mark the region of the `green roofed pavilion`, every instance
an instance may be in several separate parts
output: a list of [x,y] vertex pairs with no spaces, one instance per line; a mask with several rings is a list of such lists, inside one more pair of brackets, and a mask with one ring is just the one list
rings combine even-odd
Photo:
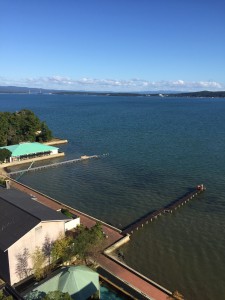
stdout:
[[57,154],[58,152],[58,148],[35,142],[33,143],[26,142],[28,143],[22,143],[14,145],[0,147],[0,149],[7,149],[12,152],[12,154],[10,158],[10,162],[16,161],[20,161],[22,159],[31,158],[39,156]]
[[98,291],[100,291],[99,278],[98,273],[83,265],[78,266],[74,266],[64,267],[55,275],[49,279],[38,285],[33,287],[27,294],[23,296],[26,300],[40,299],[45,296],[48,292],[56,291],[60,291],[64,293],[68,293],[72,299],[80,300],[84,300],[90,297]]

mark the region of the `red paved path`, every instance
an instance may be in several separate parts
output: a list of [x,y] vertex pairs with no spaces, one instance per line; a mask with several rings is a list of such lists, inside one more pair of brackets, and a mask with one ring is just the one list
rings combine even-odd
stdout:
[[[104,268],[116,276],[128,283],[132,286],[137,288],[137,289],[145,294],[152,299],[157,300],[164,300],[168,299],[168,295],[152,284],[146,281],[140,277],[136,274],[128,270],[122,266],[118,263],[112,260],[103,254],[102,254],[97,258],[97,262]],[[61,203],[57,203],[57,201],[34,190],[28,187],[18,183],[14,181],[11,181],[11,185],[15,188],[31,195],[36,196],[38,201],[47,206],[55,210],[61,209],[62,207],[69,208]],[[103,224],[102,227],[104,231],[108,236],[106,247],[110,246],[123,237],[116,229],[111,228]],[[71,208],[70,211],[80,217],[81,223],[88,227],[92,227],[97,221],[89,216],[86,216],[76,210]]]

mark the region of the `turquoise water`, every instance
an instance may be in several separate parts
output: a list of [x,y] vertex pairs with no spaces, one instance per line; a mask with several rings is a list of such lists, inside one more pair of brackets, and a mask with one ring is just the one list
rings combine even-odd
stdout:
[[160,207],[181,196],[196,184],[203,183],[208,187],[206,192],[173,214],[164,216],[133,235],[129,244],[123,249],[126,263],[172,291],[177,289],[189,299],[199,300],[216,299],[225,299],[224,269],[225,263],[225,237],[224,233],[225,223],[225,184],[224,180],[225,170],[225,99],[164,98],[69,96],[43,95],[0,95],[0,111],[14,111],[24,108],[31,108],[42,120],[46,120],[56,136],[69,139],[69,143],[60,147],[66,154],[66,159],[76,158],[83,154],[87,155],[109,153],[107,157],[97,160],[92,160],[27,174],[21,177],[21,181],[55,198],[89,214],[121,228],[150,211]]
[[103,300],[126,300],[127,298],[120,296],[115,292],[107,287],[105,286],[101,286],[100,289],[100,299]]

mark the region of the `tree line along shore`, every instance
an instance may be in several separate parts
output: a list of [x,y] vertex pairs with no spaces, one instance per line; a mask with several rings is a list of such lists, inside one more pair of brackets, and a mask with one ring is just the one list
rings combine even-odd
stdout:
[[12,155],[11,151],[6,148],[9,146],[16,145],[21,143],[25,143],[29,142],[34,143],[34,142],[43,143],[49,145],[55,145],[69,142],[65,139],[61,139],[53,137],[52,132],[49,128],[46,123],[42,121],[30,110],[26,109],[19,110],[21,111],[11,113],[9,112],[0,112],[0,163],[8,159]]

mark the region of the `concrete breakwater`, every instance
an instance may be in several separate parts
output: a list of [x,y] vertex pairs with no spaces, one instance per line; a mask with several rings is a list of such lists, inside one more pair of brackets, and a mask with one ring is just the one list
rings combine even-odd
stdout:
[[19,165],[31,163],[35,161],[35,162],[37,161],[41,161],[57,158],[64,157],[65,155],[65,153],[64,152],[60,152],[60,153],[49,155],[39,157],[28,159],[23,160],[19,161],[15,161],[10,163],[3,163],[1,166],[1,168],[5,168],[12,167]]

